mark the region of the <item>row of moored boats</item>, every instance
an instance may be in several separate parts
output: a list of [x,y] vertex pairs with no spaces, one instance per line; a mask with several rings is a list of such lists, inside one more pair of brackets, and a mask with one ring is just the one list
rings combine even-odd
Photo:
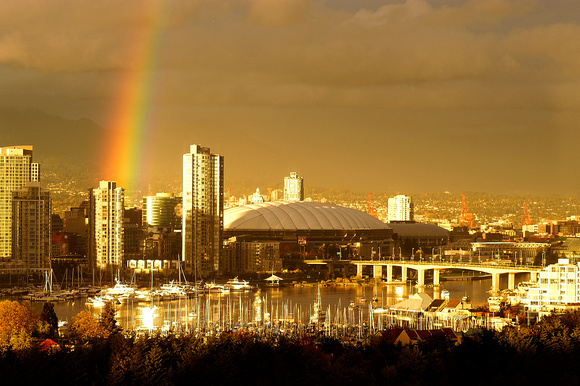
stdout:
[[253,289],[249,282],[244,280],[240,280],[236,277],[223,284],[219,284],[214,282],[192,284],[171,282],[160,286],[156,288],[144,289],[137,289],[130,285],[117,282],[115,286],[110,288],[104,289],[97,295],[88,297],[86,303],[93,306],[101,306],[109,302],[123,303],[130,299],[144,302],[173,300],[179,298],[189,298],[208,293],[228,293],[234,291],[247,291]]

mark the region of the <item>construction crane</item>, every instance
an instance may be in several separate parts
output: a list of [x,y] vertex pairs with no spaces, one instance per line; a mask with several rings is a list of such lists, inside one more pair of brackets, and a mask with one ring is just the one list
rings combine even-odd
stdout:
[[368,197],[368,205],[367,210],[368,214],[372,215],[373,217],[378,218],[378,215],[374,210],[372,206],[372,198],[371,193],[367,193]]
[[523,207],[523,216],[522,225],[532,225],[531,219],[530,216],[528,209],[528,203],[526,202],[524,202]]
[[467,212],[467,210],[465,202],[465,198],[464,194],[461,194],[462,202],[462,209],[461,214],[459,218],[459,226],[463,226],[467,225],[471,230],[472,227],[472,214]]

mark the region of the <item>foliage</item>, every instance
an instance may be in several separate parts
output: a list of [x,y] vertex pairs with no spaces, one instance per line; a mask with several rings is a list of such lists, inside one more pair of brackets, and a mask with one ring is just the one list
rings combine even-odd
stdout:
[[80,312],[72,319],[71,328],[72,334],[77,338],[88,340],[96,338],[109,338],[121,332],[121,328],[118,324],[115,318],[115,311],[114,307],[111,303],[107,303],[103,308],[98,319],[90,310],[84,310]]
[[19,351],[27,349],[32,346],[32,334],[37,325],[38,317],[34,312],[29,302],[20,303],[16,301],[5,300],[0,303],[0,352],[10,348]]
[[43,309],[40,315],[39,330],[43,329],[45,331],[40,331],[40,335],[43,337],[47,337],[52,338],[58,337],[58,319],[56,314],[54,310],[54,304],[50,302],[45,302]]
[[92,312],[88,310],[84,310],[79,312],[76,316],[72,318],[71,327],[71,331],[73,335],[79,338],[84,339],[89,339],[93,338],[102,337],[102,329],[98,319],[94,316]]
[[126,337],[117,333],[105,332],[102,320],[89,312],[79,314],[73,322],[77,336],[102,337],[109,333],[108,339],[94,339],[76,345],[74,351],[64,349],[50,355],[29,350],[27,355],[17,355],[9,348],[0,353],[0,372],[3,376],[3,383],[30,384],[44,382],[48,379],[58,379],[65,383],[77,384],[82,383],[118,385],[210,384],[214,385],[255,384],[299,385],[304,384],[332,385],[369,384],[409,385],[488,384],[548,384],[571,385],[580,384],[580,369],[576,364],[580,351],[580,312],[548,316],[537,325],[505,327],[501,332],[490,330],[473,331],[464,335],[458,344],[443,335],[435,335],[416,344],[404,345],[391,343],[396,329],[366,343],[345,343],[330,337],[277,338],[271,341],[250,333],[224,333],[218,336],[201,338],[190,335],[182,336],[162,336]]
[[102,337],[107,338],[122,331],[121,327],[117,323],[115,316],[116,312],[114,307],[112,303],[108,301],[104,306],[102,310],[99,323],[101,328],[101,333]]

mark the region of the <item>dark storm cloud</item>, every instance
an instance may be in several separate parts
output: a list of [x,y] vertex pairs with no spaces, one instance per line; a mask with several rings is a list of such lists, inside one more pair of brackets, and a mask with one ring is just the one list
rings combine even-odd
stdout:
[[[580,108],[580,9],[576,2],[523,0],[423,1],[362,1],[358,2],[285,0],[209,1],[24,1],[0,3],[0,96],[12,104],[38,107],[71,117],[87,116],[105,125],[111,108],[119,103],[116,91],[125,71],[138,68],[143,41],[153,29],[159,35],[159,47],[150,69],[155,88],[150,109],[155,109],[154,136],[160,149],[159,166],[179,169],[179,153],[187,149],[188,142],[202,143],[237,161],[228,166],[228,178],[253,180],[257,174],[270,181],[279,179],[291,169],[299,167],[314,185],[353,184],[340,176],[350,173],[360,189],[387,189],[394,184],[410,190],[424,189],[426,182],[433,190],[457,188],[482,189],[578,189],[580,183],[570,182],[567,176],[573,172],[561,151],[580,138],[575,130]],[[539,156],[560,161],[564,166],[557,171],[533,160]],[[552,173],[552,188],[533,179],[536,174]],[[520,164],[519,173],[506,173],[506,165]],[[177,152],[173,165],[164,163],[170,151]],[[357,164],[369,160],[365,169]],[[289,150],[299,137],[299,145]]]

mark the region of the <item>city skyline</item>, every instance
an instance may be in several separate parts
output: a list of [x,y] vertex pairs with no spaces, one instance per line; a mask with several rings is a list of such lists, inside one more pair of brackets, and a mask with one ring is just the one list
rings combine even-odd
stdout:
[[[580,190],[574,155],[580,134],[576,127],[580,119],[578,72],[580,4],[566,1],[497,0],[483,1],[440,0],[374,1],[285,1],[177,2],[150,1],[107,3],[47,2],[31,1],[0,4],[0,75],[2,108],[31,109],[68,121],[85,120],[87,130],[97,133],[84,142],[75,141],[84,126],[67,135],[58,130],[44,133],[72,146],[92,151],[79,152],[101,167],[98,179],[116,181],[129,191],[161,176],[181,176],[181,155],[191,143],[202,143],[226,157],[225,182],[260,186],[295,170],[313,186],[389,192],[449,191],[518,192],[574,194]],[[39,163],[62,154],[27,140],[24,123],[3,118],[0,110],[0,146],[34,145]],[[38,126],[49,119],[41,116]]]

